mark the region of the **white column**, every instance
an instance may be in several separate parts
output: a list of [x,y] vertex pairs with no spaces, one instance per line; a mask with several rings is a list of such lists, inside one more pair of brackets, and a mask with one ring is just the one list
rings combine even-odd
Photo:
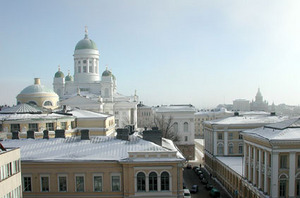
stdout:
[[157,190],[160,191],[161,191],[161,179],[160,175],[158,175],[157,180]]
[[246,168],[246,160],[247,154],[246,156],[247,151],[247,147],[248,147],[246,143],[244,143],[243,150],[244,150],[243,154],[244,154],[243,160],[243,164],[244,168],[243,166],[243,172],[242,177],[245,177],[246,173],[246,171],[248,171]]
[[264,175],[264,192],[267,192],[267,185],[268,175],[267,177],[268,173],[268,160],[269,162],[268,156],[269,156],[267,151],[264,152],[265,159],[264,170],[265,170]]
[[228,155],[228,129],[225,129],[224,134],[224,155]]
[[251,180],[252,176],[251,173],[251,147],[249,144],[248,149],[248,180]]
[[276,198],[278,197],[278,189],[279,191],[278,186],[278,166],[279,160],[278,162],[279,157],[278,153],[273,153],[272,156],[272,163],[271,168],[272,168],[271,172],[272,170],[271,179],[271,197]]
[[145,182],[146,186],[146,192],[149,192],[149,177],[150,176],[146,175],[146,184]]
[[295,183],[295,170],[296,156],[295,152],[290,152],[289,157],[289,197],[294,197]]
[[255,184],[256,184],[256,151],[257,153],[256,147],[253,147],[253,171],[252,169],[253,175],[253,179],[252,183]]
[[214,150],[213,154],[216,155],[217,155],[217,132],[213,131],[213,135],[214,135],[213,139],[214,143],[213,146],[214,144]]
[[257,183],[258,188],[261,188],[261,178],[262,180],[261,175],[261,173],[262,169],[261,171],[262,156],[262,151],[260,148],[258,151],[259,156],[258,163],[259,161],[258,166],[259,166],[258,169],[258,185]]

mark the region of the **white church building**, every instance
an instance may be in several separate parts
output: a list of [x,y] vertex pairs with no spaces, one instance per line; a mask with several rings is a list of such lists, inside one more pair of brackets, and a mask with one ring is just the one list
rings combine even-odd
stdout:
[[60,104],[82,109],[105,113],[114,115],[117,127],[124,127],[125,125],[132,124],[137,125],[137,110],[138,98],[136,94],[133,96],[125,96],[117,93],[116,78],[108,68],[104,70],[100,79],[99,58],[100,54],[96,45],[95,42],[88,38],[88,32],[86,28],[85,33],[85,37],[77,43],[74,53],[74,77],[69,73],[65,77],[59,66],[58,70],[55,74],[53,82],[53,89],[58,95],[60,99]]

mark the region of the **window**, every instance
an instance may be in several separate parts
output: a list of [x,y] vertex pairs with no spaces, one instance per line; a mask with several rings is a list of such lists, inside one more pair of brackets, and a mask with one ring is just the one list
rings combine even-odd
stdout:
[[38,104],[34,101],[29,101],[28,104],[31,105],[36,105]]
[[47,176],[41,176],[41,192],[49,192],[49,177]]
[[222,140],[223,138],[223,134],[222,133],[218,133],[218,140]]
[[239,154],[242,154],[243,152],[243,145],[241,144],[239,144]]
[[66,129],[67,122],[61,122],[61,129]]
[[100,175],[94,175],[94,192],[101,192],[102,190],[102,176]]
[[59,192],[67,192],[67,177],[65,176],[59,176],[58,178]]
[[177,133],[178,133],[178,123],[176,121],[173,126],[174,128],[174,132]]
[[223,144],[218,144],[217,149],[217,154],[219,155],[223,155],[224,151]]
[[78,63],[79,64],[82,62],[79,60]]
[[50,101],[45,101],[44,104],[44,106],[52,106],[52,102]]
[[29,128],[28,126],[29,130],[30,131],[38,131],[38,124],[36,123],[29,123]]
[[188,136],[185,136],[185,141],[188,141]]
[[46,123],[46,129],[49,131],[54,131],[54,123]]
[[239,134],[239,138],[240,140],[244,138],[243,137],[242,134]]
[[299,175],[296,180],[296,197],[300,197],[300,180]]
[[170,190],[169,187],[169,182],[170,184],[169,177],[169,173],[167,172],[163,172],[161,175],[161,189],[162,191],[167,190],[165,191]]
[[188,123],[186,121],[184,124],[184,132],[188,132],[189,128],[188,130]]
[[84,176],[76,176],[76,187],[75,188],[76,192],[84,192]]
[[89,66],[89,73],[93,73],[93,66]]
[[11,132],[19,132],[20,130],[20,124],[11,124]]
[[3,130],[3,126],[4,125],[0,124],[0,132],[4,131]]
[[286,197],[286,180],[284,179],[285,180],[280,180],[279,193],[279,197],[283,197],[281,198]]
[[229,154],[233,154],[233,144],[229,144],[228,149]]
[[81,73],[81,66],[78,66],[78,73]]
[[228,139],[231,140],[233,139],[233,133],[229,133]]
[[83,73],[86,73],[87,71],[87,66],[83,66]]
[[86,64],[88,62],[85,60],[83,60],[83,63]]
[[143,172],[139,172],[137,175],[137,191],[144,191],[146,190],[145,185],[146,185],[145,182],[145,174]]
[[32,190],[31,177],[29,176],[24,176],[23,178],[23,182],[24,192],[31,192]]
[[287,155],[281,155],[280,158],[280,168],[282,169],[286,169],[287,167]]
[[152,191],[157,191],[157,174],[155,172],[151,172],[149,175],[149,190]]
[[112,191],[120,191],[120,176],[113,176],[111,177],[112,181]]
[[297,163],[298,161],[297,167],[300,168],[300,155],[298,155],[297,158]]

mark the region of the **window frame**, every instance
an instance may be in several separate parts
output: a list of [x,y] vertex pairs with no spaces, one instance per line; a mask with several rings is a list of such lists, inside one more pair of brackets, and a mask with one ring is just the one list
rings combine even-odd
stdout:
[[[75,174],[75,192],[81,192],[85,192],[85,175],[83,174]],[[83,187],[83,190],[81,191],[79,188],[81,187],[78,185],[81,185],[77,183],[77,178],[83,178],[83,185],[82,183]]]
[[[96,173],[94,174],[93,175],[93,192],[102,192],[103,190],[103,174],[101,173]],[[101,183],[100,190],[95,190],[95,177],[100,177],[101,179]]]
[[[65,174],[59,174],[57,178],[58,184],[58,192],[68,192],[68,176]],[[65,186],[66,190],[64,191],[65,190],[61,190],[60,185],[61,187],[60,183],[61,185],[60,181],[60,177],[63,178],[64,176],[65,180]]]
[[[120,192],[122,188],[121,183],[121,174],[119,173],[112,173],[110,176],[111,187],[111,191],[114,192]],[[118,190],[114,190],[113,181],[114,181],[113,177],[118,177],[119,179],[118,178],[118,183],[119,189]]]
[[[46,174],[41,174],[40,177],[40,192],[50,192],[50,175]],[[43,179],[41,178],[47,178],[48,179],[47,183],[48,181],[47,188],[48,186],[48,190],[43,190],[43,186],[44,188],[43,183]]]
[[[164,172],[161,172],[160,176],[161,184],[161,191],[170,191],[170,173],[166,171],[162,171]],[[163,174],[165,173],[168,174],[168,177],[164,177],[166,178],[166,180],[162,179],[164,178]],[[167,187],[167,189],[164,189],[163,186]]]
[[[136,181],[136,191],[139,192],[145,192],[146,190],[146,175],[145,173],[140,171],[141,172],[138,172],[136,176],[137,180]],[[139,176],[139,174],[144,174],[141,176]]]
[[[32,175],[23,175],[22,180],[23,188],[23,192],[32,192]],[[27,188],[25,184],[25,178],[30,178],[30,182],[29,180],[30,184],[29,185],[30,189],[28,190],[26,190]],[[28,182],[27,180],[26,182]]]
[[[149,183],[148,181],[149,187],[149,191],[156,192],[154,191],[158,191],[158,176],[157,172],[153,171],[152,171],[148,173],[150,174],[148,176]],[[151,176],[151,174],[155,174],[155,176]]]

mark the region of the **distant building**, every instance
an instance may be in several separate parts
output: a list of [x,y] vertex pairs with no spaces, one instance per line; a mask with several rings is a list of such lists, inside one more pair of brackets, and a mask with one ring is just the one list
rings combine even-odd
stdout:
[[253,111],[269,111],[268,104],[268,102],[263,100],[263,97],[260,91],[260,89],[258,89],[258,91],[255,97],[255,101],[252,101],[250,104],[250,110]]
[[3,145],[7,147],[20,147],[21,151],[22,174],[24,197],[84,197],[143,197],[147,198],[156,197],[182,197],[183,191],[182,187],[183,177],[183,165],[185,159],[170,140],[162,139],[160,145],[144,140],[134,134],[127,137],[121,137],[128,140],[115,139],[115,137],[93,136],[85,134],[84,140],[80,137],[42,139],[4,140]]
[[20,153],[20,149],[15,147],[3,147],[1,143],[0,144],[0,197],[6,198],[11,197],[18,197],[16,198],[22,197],[21,168]]
[[237,99],[233,101],[233,111],[250,111],[250,104],[249,100],[243,99]]
[[195,107],[191,105],[171,105],[167,106],[161,105],[163,106],[156,107],[155,110],[155,115],[158,119],[165,118],[164,122],[168,122],[168,119],[171,118],[171,122],[170,126],[173,127],[169,130],[177,135],[178,139],[175,143],[187,159],[190,160],[194,159],[195,153],[194,135],[195,131],[194,126],[195,126],[194,121],[194,115],[196,111]]
[[233,116],[234,113],[230,111],[228,111],[224,108],[220,108],[222,109],[217,109],[205,111],[201,111],[197,112],[194,114],[195,132],[195,136],[200,138],[204,138],[203,127],[203,122],[205,121],[209,121],[217,119],[224,118],[228,117]]
[[146,128],[144,127],[150,128],[154,126],[154,108],[143,104],[142,103],[141,101],[137,106],[137,123],[138,121],[137,127],[140,128]]

